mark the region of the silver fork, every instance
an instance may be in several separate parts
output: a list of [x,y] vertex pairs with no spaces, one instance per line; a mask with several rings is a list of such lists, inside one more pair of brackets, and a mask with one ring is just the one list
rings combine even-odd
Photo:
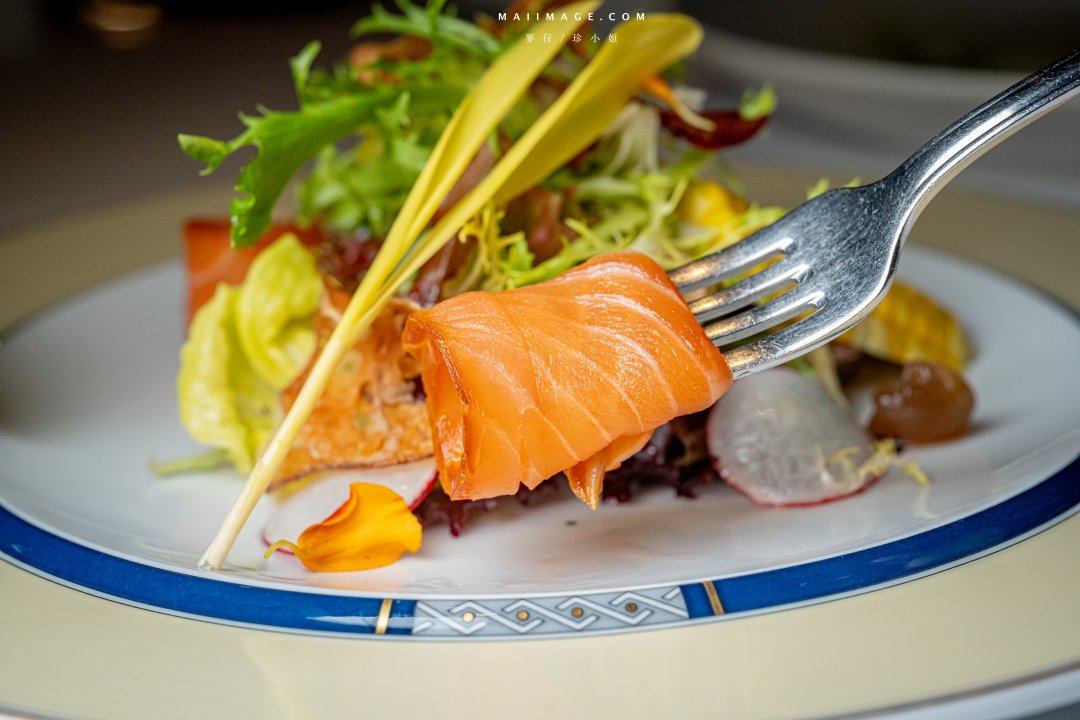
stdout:
[[[670,276],[684,294],[705,288],[747,272],[766,261],[780,258],[774,263],[717,292],[691,301],[690,307],[712,341],[720,348],[765,332],[800,315],[811,314],[762,337],[724,352],[735,378],[782,363],[834,339],[869,314],[889,289],[906,236],[924,207],[956,175],[986,151],[1022,127],[1080,93],[1080,49],[1002,92],[937,135],[888,176],[868,186],[831,190],[803,204],[777,222],[723,250],[671,271]],[[753,303],[786,289],[783,294],[759,305]]]

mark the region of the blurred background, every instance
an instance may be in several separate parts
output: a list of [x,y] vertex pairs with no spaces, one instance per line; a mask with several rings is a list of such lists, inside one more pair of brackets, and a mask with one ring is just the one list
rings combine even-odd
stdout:
[[[312,0],[278,5],[251,1],[0,0],[0,233],[52,216],[198,185],[198,164],[180,153],[175,138],[178,131],[230,139],[242,130],[235,112],[253,112],[257,104],[283,110],[296,107],[286,61],[311,39],[322,39],[325,63],[342,56],[350,44],[346,30],[367,11],[367,2]],[[616,10],[680,10],[696,16],[710,31],[694,67],[691,81],[710,90],[710,106],[734,105],[745,86],[773,82],[781,100],[767,137],[729,153],[732,162],[799,166],[829,171],[841,183],[858,174],[865,182],[887,172],[948,123],[1026,74],[1080,46],[1080,3],[1070,0],[762,0],[752,3],[729,0],[612,0],[606,6]],[[1080,210],[1080,104],[1075,102],[1012,138],[960,178],[963,185]],[[203,184],[230,185],[246,156],[242,152]],[[463,16],[504,9],[490,0],[459,2]]]

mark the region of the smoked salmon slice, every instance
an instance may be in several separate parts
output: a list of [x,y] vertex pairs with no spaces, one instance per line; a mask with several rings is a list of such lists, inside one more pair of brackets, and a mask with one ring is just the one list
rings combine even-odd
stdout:
[[515,493],[521,483],[530,489],[556,473],[567,471],[579,495],[594,507],[599,495],[597,478],[641,447],[654,429],[673,418],[708,408],[731,386],[732,374],[720,351],[712,345],[663,269],[642,253],[623,251],[601,255],[542,284],[495,293],[469,292],[408,316],[401,346],[420,360],[437,465],[444,490],[453,500],[471,500]]

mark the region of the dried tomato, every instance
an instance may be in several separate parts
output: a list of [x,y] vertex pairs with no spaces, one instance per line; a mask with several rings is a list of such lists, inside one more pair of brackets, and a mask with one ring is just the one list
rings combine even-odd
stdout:
[[662,124],[674,136],[683,138],[699,149],[714,150],[739,144],[748,140],[763,128],[768,121],[769,116],[751,120],[744,120],[737,111],[714,110],[697,113],[717,124],[712,132],[693,127],[673,112],[664,110],[660,114]]

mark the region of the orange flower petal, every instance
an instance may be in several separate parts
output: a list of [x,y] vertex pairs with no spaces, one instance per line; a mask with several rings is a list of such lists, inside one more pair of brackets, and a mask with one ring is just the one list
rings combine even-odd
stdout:
[[350,498],[323,522],[308,527],[300,536],[296,544],[284,540],[274,543],[266,553],[267,558],[276,549],[283,546],[290,548],[308,569],[323,572],[334,572],[372,569],[395,563],[405,551],[415,552],[421,547],[422,533],[421,525],[398,494],[384,486],[371,483],[353,483],[350,487]]

